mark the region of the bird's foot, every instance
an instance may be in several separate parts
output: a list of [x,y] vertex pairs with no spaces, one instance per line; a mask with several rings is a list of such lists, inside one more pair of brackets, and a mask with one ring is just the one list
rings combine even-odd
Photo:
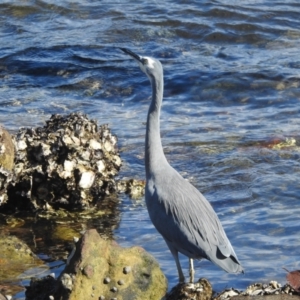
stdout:
[[193,284],[194,282],[194,278],[195,272],[194,270],[193,259],[189,258],[189,267],[190,283]]

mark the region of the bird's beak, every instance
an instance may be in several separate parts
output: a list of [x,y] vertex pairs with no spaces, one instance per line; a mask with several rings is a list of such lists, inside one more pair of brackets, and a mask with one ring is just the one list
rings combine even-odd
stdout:
[[125,48],[120,48],[120,50],[121,50],[132,57],[137,61],[140,63],[142,63],[142,57],[141,57],[133,52]]

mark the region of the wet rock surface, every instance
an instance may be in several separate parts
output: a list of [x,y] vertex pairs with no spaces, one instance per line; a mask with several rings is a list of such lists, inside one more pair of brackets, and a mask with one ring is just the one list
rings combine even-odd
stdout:
[[[38,258],[24,242],[16,237],[12,236],[0,235],[0,243],[1,255],[0,262],[2,267],[0,269],[0,278],[7,280],[17,277],[23,272],[29,268],[39,266],[44,264],[44,262]],[[6,265],[10,267],[10,272],[7,272],[4,266]],[[14,268],[14,266],[15,265],[18,267]],[[23,264],[23,270],[21,267]]]
[[121,161],[117,147],[117,137],[112,135],[107,125],[98,126],[96,121],[88,119],[86,115],[78,113],[73,113],[66,116],[52,115],[44,127],[20,129],[15,138],[16,154],[14,172],[14,179],[7,192],[8,200],[5,209],[19,210],[46,209],[57,209],[62,207],[71,210],[91,208],[98,201],[117,191],[116,183],[114,178],[118,173],[121,165]]
[[68,260],[68,263],[64,270],[57,280],[50,278],[51,276],[38,280],[32,280],[26,291],[26,299],[52,299],[75,299],[79,300],[90,299],[111,299],[115,298],[120,300],[131,299],[161,299],[165,294],[167,287],[167,282],[165,277],[161,271],[158,264],[152,256],[139,247],[134,247],[126,249],[120,247],[114,242],[102,239],[99,235],[96,230],[87,230],[77,243]]
[[0,291],[7,295],[10,294],[10,295],[23,290],[23,287],[16,285],[9,285],[9,283],[17,278],[20,280],[26,276],[22,274],[30,269],[39,269],[40,271],[49,269],[44,264],[44,262],[35,255],[27,245],[23,241],[16,237],[2,234],[0,234]]

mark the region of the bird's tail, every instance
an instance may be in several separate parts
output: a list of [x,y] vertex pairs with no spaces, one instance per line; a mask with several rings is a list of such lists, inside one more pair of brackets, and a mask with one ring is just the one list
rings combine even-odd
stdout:
[[217,248],[216,256],[214,257],[210,257],[209,259],[214,263],[220,267],[225,271],[229,273],[244,273],[243,267],[242,267],[235,254],[235,253],[229,255],[231,256],[224,256],[221,251]]

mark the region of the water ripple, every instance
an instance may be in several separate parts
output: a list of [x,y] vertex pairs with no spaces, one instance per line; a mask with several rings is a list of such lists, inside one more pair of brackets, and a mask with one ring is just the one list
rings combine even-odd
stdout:
[[[284,283],[285,275],[282,266],[297,270],[298,214],[299,142],[300,61],[299,56],[300,33],[299,4],[296,0],[280,1],[259,0],[235,1],[222,0],[206,1],[184,1],[147,2],[143,0],[125,2],[104,0],[100,4],[92,0],[72,1],[43,0],[22,2],[3,0],[0,5],[0,40],[0,122],[13,132],[21,126],[40,126],[52,113],[67,113],[80,110],[102,123],[109,123],[113,132],[118,134],[124,166],[121,176],[144,178],[143,156],[146,113],[151,97],[150,84],[134,62],[117,48],[127,47],[142,55],[153,55],[163,63],[165,76],[165,96],[162,114],[161,131],[166,154],[172,165],[202,191],[215,207],[246,270],[245,277],[234,277],[224,273],[208,262],[195,263],[213,283],[215,290],[230,286],[242,288],[254,281],[276,279]],[[162,238],[158,235],[149,221],[143,200],[138,206],[125,197],[122,201],[123,218],[120,228],[116,230],[116,237],[122,245],[140,244],[157,257],[172,286],[177,281],[174,263]],[[271,145],[292,137],[297,141],[294,147],[272,149]]]

